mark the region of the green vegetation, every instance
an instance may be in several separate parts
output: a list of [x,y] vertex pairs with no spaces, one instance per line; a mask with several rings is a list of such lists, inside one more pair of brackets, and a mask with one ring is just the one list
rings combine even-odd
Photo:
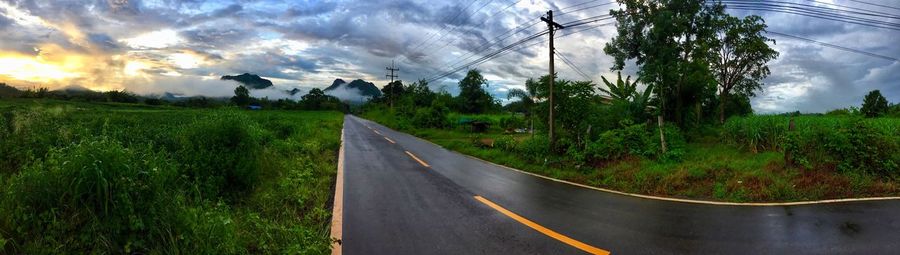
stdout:
[[[483,89],[490,83],[476,70],[471,70],[459,82],[460,93],[456,96],[428,91],[409,93],[412,87],[421,87],[424,80],[406,88],[399,82],[389,85],[391,100],[377,98],[361,109],[362,116],[386,125],[430,140],[445,147],[498,163],[570,181],[629,192],[669,196],[732,201],[789,201],[866,196],[896,195],[900,168],[900,122],[886,117],[896,116],[900,106],[890,104],[877,90],[867,95],[861,111],[854,108],[829,112],[827,116],[754,116],[749,101],[762,86],[762,80],[771,73],[766,64],[779,54],[769,46],[765,21],[758,16],[734,17],[725,12],[722,3],[703,0],[617,0],[624,9],[611,11],[617,22],[617,34],[603,49],[615,59],[611,70],[622,71],[627,63],[634,63],[638,71],[635,80],[618,74],[615,81],[603,77],[603,84],[562,79],[551,75],[527,79],[523,89],[510,90],[506,98],[519,100],[501,108],[490,106],[497,103]],[[458,113],[481,114],[462,117]]]
[[195,110],[167,107],[109,103],[104,104],[22,99],[4,100],[0,101],[0,188],[0,252],[5,254],[90,253],[205,254],[281,253],[320,254],[330,251],[329,229],[331,192],[336,165],[343,114],[335,112],[243,111],[228,108]]

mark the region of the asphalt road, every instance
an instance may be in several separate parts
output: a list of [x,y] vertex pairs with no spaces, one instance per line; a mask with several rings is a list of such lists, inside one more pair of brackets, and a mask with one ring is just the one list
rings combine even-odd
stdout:
[[344,125],[343,250],[344,254],[585,254],[590,252],[622,254],[900,254],[900,200],[846,202],[784,206],[742,206],[697,204],[641,198],[599,191],[528,175],[464,156],[411,136],[347,114]]

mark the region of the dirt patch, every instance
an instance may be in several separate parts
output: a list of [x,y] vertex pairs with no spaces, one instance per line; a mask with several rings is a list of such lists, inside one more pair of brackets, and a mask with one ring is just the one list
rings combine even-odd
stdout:
[[825,199],[851,197],[854,196],[852,189],[851,182],[848,177],[838,174],[834,166],[826,166],[815,169],[801,170],[798,176],[794,177],[792,182],[795,187],[801,193],[819,196],[811,198],[818,199]]

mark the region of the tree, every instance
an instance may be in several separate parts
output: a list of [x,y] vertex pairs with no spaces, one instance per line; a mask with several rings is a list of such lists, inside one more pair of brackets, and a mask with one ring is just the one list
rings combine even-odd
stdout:
[[249,94],[249,90],[244,86],[242,85],[237,87],[234,91],[235,95],[231,98],[231,102],[241,107],[245,107],[245,106],[249,105],[252,99]]
[[886,99],[882,95],[879,90],[873,90],[868,93],[865,97],[862,107],[860,111],[867,117],[878,117],[883,115],[887,112],[888,108],[888,103]]
[[609,11],[617,20],[617,36],[605,45],[604,52],[615,58],[613,70],[622,70],[626,60],[634,59],[639,68],[638,73],[644,83],[655,85],[662,114],[673,117],[677,123],[682,124],[686,105],[696,105],[702,102],[703,94],[708,92],[715,84],[715,79],[709,68],[709,52],[714,44],[717,22],[727,15],[721,3],[710,3],[705,0],[617,0],[618,3],[624,5],[624,9]]
[[460,93],[458,96],[458,102],[459,110],[464,113],[472,113],[476,114],[484,112],[491,108],[494,103],[493,97],[483,88],[487,85],[487,80],[482,76],[478,70],[474,69],[469,71],[465,77],[459,82]]
[[405,88],[401,80],[396,80],[383,87],[381,90],[382,92],[382,96],[386,98],[386,102],[391,106],[398,101],[398,98],[401,98],[405,92]]
[[755,95],[755,91],[761,89],[761,80],[769,75],[770,71],[766,63],[780,55],[766,43],[775,41],[762,35],[767,26],[760,16],[752,15],[741,19],[730,16],[724,17],[719,26],[720,30],[717,34],[718,39],[715,43],[715,53],[712,57],[711,67],[714,71],[718,86],[719,101],[718,112],[720,125],[724,123],[726,116],[726,106],[729,102],[732,94],[741,97],[751,97]]
[[597,88],[602,92],[607,94],[612,101],[612,104],[625,110],[628,118],[637,123],[643,122],[648,117],[647,109],[653,96],[654,87],[651,83],[641,92],[638,91],[637,86],[639,78],[632,82],[629,75],[624,81],[621,76],[621,72],[619,72],[615,84],[601,76],[602,80],[607,88]]
[[507,94],[507,99],[519,98],[521,104],[525,111],[524,110],[525,117],[529,118],[530,126],[529,130],[534,135],[534,122],[533,118],[534,112],[534,108],[538,99],[537,91],[539,86],[537,82],[530,78],[526,82],[525,87],[527,88],[524,90],[518,88],[509,90]]
[[407,94],[413,98],[414,105],[418,107],[426,107],[431,105],[436,95],[434,92],[432,92],[428,86],[428,82],[424,79],[420,79],[419,81],[415,82],[407,87]]

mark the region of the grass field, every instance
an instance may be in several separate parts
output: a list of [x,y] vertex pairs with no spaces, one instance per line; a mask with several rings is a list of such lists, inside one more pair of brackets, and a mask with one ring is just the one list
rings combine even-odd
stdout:
[[[900,195],[900,185],[894,176],[881,174],[876,171],[838,170],[833,161],[846,159],[842,157],[828,157],[829,162],[789,167],[785,165],[784,152],[774,146],[752,149],[747,147],[747,139],[737,137],[753,137],[758,140],[774,139],[773,143],[783,143],[784,138],[767,138],[763,135],[741,135],[752,130],[757,130],[770,125],[762,122],[778,123],[782,127],[772,127],[768,130],[787,129],[788,117],[762,117],[736,118],[723,127],[711,128],[696,133],[684,147],[680,160],[662,160],[639,156],[629,156],[618,160],[585,163],[575,160],[570,155],[554,155],[546,153],[527,153],[521,148],[531,140],[529,134],[505,134],[500,128],[492,128],[484,133],[473,133],[463,128],[441,129],[402,128],[402,130],[450,149],[496,163],[551,177],[588,185],[633,193],[672,197],[738,202],[800,201],[839,198]],[[878,133],[887,137],[874,137],[881,140],[898,141],[896,120],[864,120],[883,131]],[[811,116],[801,118],[797,125],[805,130],[819,121],[830,123],[843,121]],[[363,116],[379,122],[391,124],[391,120],[381,121],[382,115],[368,113]],[[804,144],[805,151],[815,151],[825,147],[810,143]],[[882,154],[884,161],[896,156]],[[823,127],[817,130],[840,130]],[[796,131],[805,135],[812,131]],[[808,152],[809,155],[828,154]],[[796,152],[798,158],[804,154]],[[539,134],[535,141],[541,141]],[[845,124],[844,129],[853,125]],[[762,142],[752,142],[756,146]],[[836,144],[842,141],[829,141]]]
[[189,109],[121,104],[102,104],[38,100],[5,100],[0,100],[0,193],[0,254],[25,254],[141,253],[150,254],[238,254],[255,253],[324,254],[330,251],[329,229],[330,205],[343,117],[338,112],[247,111],[232,109]]

